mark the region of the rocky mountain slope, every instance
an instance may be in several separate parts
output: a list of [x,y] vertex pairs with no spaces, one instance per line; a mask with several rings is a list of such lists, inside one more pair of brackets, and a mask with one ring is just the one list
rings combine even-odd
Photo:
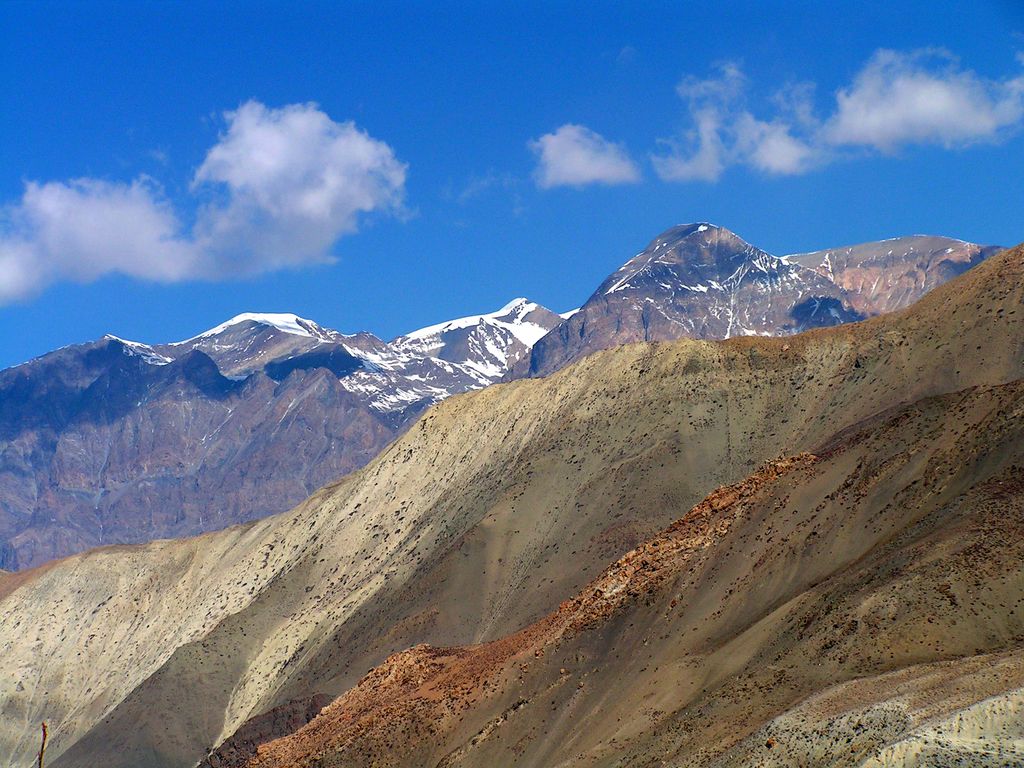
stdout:
[[286,510],[325,483],[364,465],[429,405],[452,394],[482,387],[500,378],[534,341],[562,318],[522,298],[494,313],[460,319],[385,342],[369,334],[344,335],[293,315],[242,315],[184,342],[154,346],[108,337],[93,343],[65,348],[0,373],[0,568],[22,568],[94,546],[194,534]]
[[580,309],[535,345],[529,358],[518,365],[517,375],[547,375],[595,351],[634,341],[661,341],[681,338],[720,339],[746,335],[780,336],[856,320],[909,306],[931,289],[971,267],[998,250],[941,237],[916,236],[794,256],[775,257],[747,243],[729,230],[705,222],[678,226],[664,232],[602,283]]
[[[990,259],[904,312],[790,337],[625,346],[597,354],[550,377],[495,386],[440,403],[367,467],[318,492],[292,512],[193,539],[96,550],[0,579],[0,727],[0,751],[16,766],[31,764],[38,720],[50,721],[54,766],[294,765],[424,765],[612,763],[744,764],[802,754],[900,756],[941,739],[960,748],[1013,729],[1021,642],[1020,385],[1024,372],[1024,249]],[[338,699],[289,736],[317,708],[316,695]]]
[[919,235],[895,238],[836,249],[787,256],[787,260],[811,269],[826,277],[844,290],[853,309],[868,316],[897,310],[910,305],[932,289],[967,270],[999,250],[992,246],[981,246],[945,237]]
[[0,373],[0,568],[23,568],[94,546],[194,534],[288,509],[324,483],[364,465],[434,402],[505,379],[550,373],[594,351],[633,341],[785,334],[853,320],[906,306],[934,287],[982,260],[994,250],[945,238],[918,236],[783,258],[773,257],[714,224],[673,227],[609,278],[580,310],[564,318],[521,298],[495,312],[442,323],[386,342],[368,333],[346,335],[290,314],[243,314],[184,342],[150,346],[113,337],[59,351]]
[[420,646],[393,656],[297,732],[262,746],[243,764],[255,768],[360,765],[597,765],[652,764],[719,766],[1010,764],[1024,760],[1024,605],[1024,572],[1017,563],[1024,552],[1024,383],[1019,382],[922,401],[858,427],[820,451],[769,463],[740,483],[721,488],[659,535],[627,554],[550,615],[510,637],[462,649]]

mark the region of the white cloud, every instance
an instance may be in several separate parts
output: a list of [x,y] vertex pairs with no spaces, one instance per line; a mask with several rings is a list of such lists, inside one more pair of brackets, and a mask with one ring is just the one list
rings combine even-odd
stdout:
[[754,115],[746,101],[747,81],[737,63],[722,64],[715,76],[705,79],[685,77],[676,90],[687,106],[692,126],[679,137],[663,140],[669,151],[650,157],[657,174],[667,181],[717,181],[729,166],[742,165],[775,175],[801,174],[834,160],[852,148],[866,148],[887,153],[909,144],[935,144],[947,147],[962,146],[981,141],[997,141],[1024,121],[1024,76],[990,81],[962,68],[950,54],[940,51],[895,52],[882,50],[875,53],[848,87],[837,90],[834,107],[825,119],[816,118],[813,105],[813,84],[805,83],[782,89],[770,99],[777,113],[763,119]]
[[702,79],[692,75],[685,76],[675,88],[679,97],[696,107],[704,109],[711,107],[723,108],[743,98],[748,82],[738,63],[727,61],[717,65],[719,76],[706,79]]
[[678,140],[663,140],[670,150],[667,155],[652,155],[651,160],[657,174],[663,179],[681,181],[699,180],[706,181],[716,181],[726,168],[728,153],[721,134],[723,117],[718,109],[708,107],[694,112],[693,117],[696,126],[685,136],[686,149]]
[[776,119],[769,122],[758,120],[748,113],[742,113],[735,124],[735,150],[744,161],[761,171],[781,175],[790,175],[803,173],[814,166],[821,159],[821,153],[806,141],[794,135],[792,126],[782,120]]
[[397,211],[401,210],[407,166],[397,160],[391,148],[358,129],[352,122],[336,123],[311,103],[272,109],[251,101],[227,115],[228,129],[218,144],[211,149],[195,175],[194,185],[223,184],[227,192],[227,201],[202,208],[195,230],[196,242],[218,262],[221,269],[255,272],[328,260],[330,246],[343,235],[356,231],[359,215],[375,211]]
[[567,124],[529,143],[530,147],[538,158],[538,164],[534,176],[537,184],[542,188],[565,186],[581,187],[592,184],[612,185],[638,182],[640,178],[640,172],[623,146],[609,141],[597,133],[581,125]]
[[144,178],[128,184],[80,179],[69,182],[27,183],[21,202],[5,209],[0,227],[0,303],[29,295],[58,280],[91,281],[111,271],[151,280],[170,281],[183,279],[196,270],[200,257],[192,243],[181,237],[181,226],[172,208],[162,197],[158,188]]
[[350,122],[336,123],[311,103],[272,110],[254,101],[226,114],[227,129],[194,176],[193,190],[213,199],[199,207],[194,226],[186,228],[156,183],[144,177],[129,183],[82,179],[67,182],[27,183],[21,200],[4,208],[0,220],[0,304],[26,297],[57,281],[88,282],[113,273],[161,282],[232,277],[332,260],[330,248],[341,237],[356,230],[361,216],[371,212],[397,213],[402,210],[406,169],[388,145],[371,137]]
[[716,181],[731,161],[731,152],[723,135],[724,126],[746,86],[746,79],[738,65],[731,61],[718,65],[719,75],[708,79],[687,76],[677,85],[676,92],[688,105],[694,125],[679,139],[662,140],[669,150],[667,155],[652,155],[651,160],[657,174],[664,179],[687,181],[693,180]]
[[968,70],[961,70],[952,55],[942,51],[922,51],[906,54],[888,50],[877,51],[849,87],[836,93],[837,109],[825,127],[824,139],[834,145],[864,145],[888,152],[903,144],[930,143],[948,147],[996,139],[1004,129],[1019,124],[1024,116],[1024,77],[1001,81],[987,80]]
[[[756,118],[746,107],[747,79],[736,62],[718,64],[718,74],[705,80],[688,75],[677,87],[677,93],[686,103],[694,126],[679,139],[662,140],[668,149],[667,154],[653,154],[651,160],[656,172],[662,179],[674,181],[717,181],[729,166],[743,164],[774,174],[794,174],[804,172],[818,160],[818,153],[803,139],[798,137],[788,119],[776,118],[766,121]],[[800,91],[792,90],[779,95],[777,100],[786,112],[794,113],[794,123],[807,120]]]

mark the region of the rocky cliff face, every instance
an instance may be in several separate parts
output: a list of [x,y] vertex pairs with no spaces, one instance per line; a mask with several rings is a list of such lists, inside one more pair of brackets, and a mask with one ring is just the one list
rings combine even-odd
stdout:
[[535,345],[528,360],[516,367],[517,375],[545,375],[598,350],[629,342],[674,340],[679,338],[718,339],[749,335],[780,336],[851,321],[909,306],[934,287],[969,268],[997,250],[943,238],[917,236],[795,256],[775,257],[749,244],[730,231],[706,222],[675,227],[665,232],[605,280],[581,308]]
[[293,315],[242,315],[185,342],[151,346],[109,337],[90,344],[66,348],[0,373],[0,567],[23,568],[95,546],[190,535],[284,511],[324,484],[365,464],[429,405],[453,394],[479,388],[499,379],[539,336],[561,321],[557,315],[522,298],[494,313],[460,319],[385,342],[369,334],[344,335]]
[[223,376],[212,358],[198,350],[188,351],[175,360],[156,362],[121,340],[107,339],[86,346],[66,349],[0,375],[0,535],[6,540],[10,566],[26,567],[93,546],[187,535],[252,519],[287,508],[329,480],[366,463],[396,433],[393,427],[341,385],[336,375],[323,368],[299,370],[279,382],[262,372],[237,381]]

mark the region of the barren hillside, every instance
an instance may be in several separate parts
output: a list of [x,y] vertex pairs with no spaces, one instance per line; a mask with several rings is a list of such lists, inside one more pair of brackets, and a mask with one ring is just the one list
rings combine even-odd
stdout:
[[626,555],[552,614],[509,638],[466,648],[417,647],[392,657],[295,734],[261,747],[249,768],[363,765],[576,765],[792,766],[980,764],[1005,765],[1024,758],[1020,721],[1024,698],[1024,383],[928,398],[862,424],[815,453],[769,463],[742,482],[719,489],[661,534]]
[[[1010,599],[1018,584],[1013,493],[1000,507],[998,482],[1014,483],[1016,387],[1024,366],[1024,250],[996,256],[899,314],[789,338],[634,345],[599,353],[549,378],[497,386],[442,402],[368,467],[318,492],[290,513],[193,539],[96,550],[0,580],[0,654],[9,673],[0,677],[1,751],[13,766],[31,764],[38,720],[50,721],[55,766],[190,766],[238,730],[265,741],[305,719],[304,698],[346,695],[328,709],[345,723],[359,715],[361,698],[385,691],[395,707],[412,707],[408,733],[361,726],[351,739],[322,716],[309,725],[340,736],[305,742],[305,757],[326,746],[341,761],[387,760],[384,747],[473,765],[513,747],[534,765],[567,760],[640,762],[665,753],[697,760],[697,744],[722,761],[807,696],[852,679],[983,653],[1011,653],[1017,626]],[[625,601],[589,630],[572,604],[543,619],[618,558],[682,517],[684,543],[662,566],[649,596]],[[892,596],[916,579],[929,597],[939,572],[982,534],[1003,537],[991,556],[1007,570],[981,578],[976,552],[963,556],[948,591],[904,609]],[[420,720],[421,679],[463,679],[467,663],[490,683],[471,700],[440,687]],[[984,618],[936,650],[944,625],[921,635],[928,618],[962,624],[983,594]],[[439,646],[489,645],[446,652],[415,650],[351,688],[387,655],[423,643]],[[712,500],[686,513],[721,485],[752,488],[721,508]],[[518,674],[525,699],[547,697],[544,718],[518,704]],[[938,566],[909,556],[934,536]],[[523,670],[516,655],[525,647],[546,660]],[[815,729],[819,710],[794,711]],[[523,742],[478,737],[492,733],[516,733]],[[466,713],[430,714],[452,701]],[[500,729],[523,713],[524,730]],[[581,656],[558,656],[553,642]],[[726,726],[740,717],[750,733]],[[905,492],[906,506],[885,504]]]

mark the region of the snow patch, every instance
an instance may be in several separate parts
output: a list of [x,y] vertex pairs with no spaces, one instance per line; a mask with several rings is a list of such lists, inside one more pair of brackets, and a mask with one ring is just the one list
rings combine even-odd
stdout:
[[468,316],[425,327],[403,335],[401,339],[419,340],[428,339],[446,332],[474,326],[489,320],[497,320],[509,315],[513,315],[511,322],[503,322],[502,325],[511,326],[520,324],[525,316],[538,308],[537,304],[520,297],[515,299],[496,311],[489,313]]
[[112,334],[106,334],[103,338],[117,341],[124,345],[128,353],[141,358],[148,364],[157,365],[165,365],[174,362],[172,358],[161,355],[154,350],[151,346],[138,342],[123,339]]
[[240,314],[210,329],[183,341],[174,343],[178,345],[183,344],[214,336],[242,323],[250,322],[274,328],[282,332],[310,338],[328,339],[340,335],[335,332],[325,330],[312,321],[300,317],[291,313],[249,313]]

